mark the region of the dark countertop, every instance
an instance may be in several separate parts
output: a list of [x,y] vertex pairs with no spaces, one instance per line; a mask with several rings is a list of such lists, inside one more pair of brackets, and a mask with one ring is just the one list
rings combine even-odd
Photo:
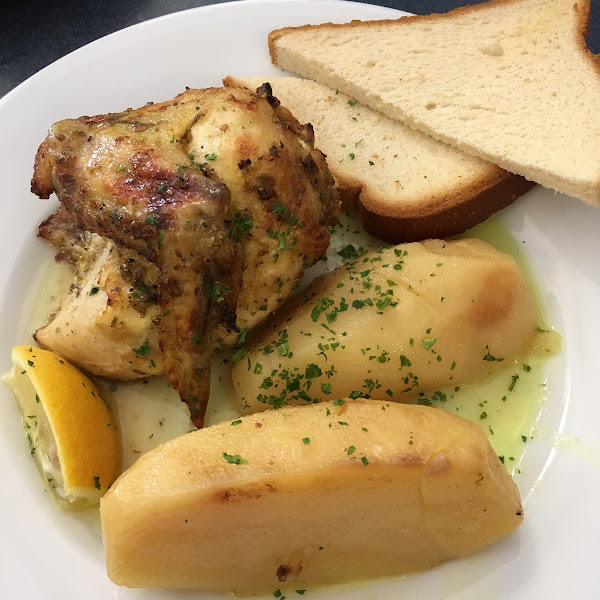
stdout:
[[[134,24],[166,14],[194,7],[225,2],[230,0],[139,0],[135,2],[128,0],[104,0],[100,2],[87,0],[6,0],[1,13],[2,33],[0,37],[0,97],[42,68],[68,53],[96,39]],[[367,3],[400,9],[419,14],[435,12],[445,12],[461,5],[478,3],[482,0],[366,0]],[[600,0],[592,0],[592,12],[588,45],[593,52],[600,53]]]

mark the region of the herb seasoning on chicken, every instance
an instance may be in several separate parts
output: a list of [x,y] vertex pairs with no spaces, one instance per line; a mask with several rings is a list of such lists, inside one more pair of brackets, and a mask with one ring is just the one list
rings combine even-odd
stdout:
[[97,233],[139,254],[158,267],[160,308],[159,338],[166,374],[189,407],[195,425],[202,426],[209,393],[210,354],[214,342],[226,330],[241,331],[264,319],[293,289],[305,268],[317,262],[329,244],[328,226],[337,222],[340,202],[322,153],[313,148],[312,127],[302,125],[273,97],[267,84],[254,93],[239,89],[187,90],[173,100],[123,112],[61,121],[54,125],[37,153],[31,191],[45,199],[55,192],[71,219],[83,230]]

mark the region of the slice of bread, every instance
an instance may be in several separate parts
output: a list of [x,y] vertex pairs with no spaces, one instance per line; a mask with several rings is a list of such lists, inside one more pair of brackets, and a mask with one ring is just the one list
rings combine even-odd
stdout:
[[[365,229],[372,235],[391,242],[409,241],[450,236],[465,231],[509,204],[534,185],[530,181],[506,172],[492,164],[473,157],[437,141],[355,101],[342,93],[310,80],[289,77],[270,78],[269,82],[276,97],[302,122],[310,122],[314,128],[316,146],[326,154],[329,167],[338,182],[345,206],[359,207]],[[255,89],[264,83],[265,78],[242,78],[226,77],[224,85]]]
[[458,148],[553,189],[578,197],[591,204],[600,204],[600,60],[586,49],[585,42],[590,6],[589,0],[494,0],[483,4],[457,9],[443,15],[407,17],[396,20],[319,25],[277,30],[269,35],[270,54],[275,64],[344,91],[365,104]]

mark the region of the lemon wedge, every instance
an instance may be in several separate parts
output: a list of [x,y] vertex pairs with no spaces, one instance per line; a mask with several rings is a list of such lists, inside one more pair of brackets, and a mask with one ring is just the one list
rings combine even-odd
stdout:
[[16,397],[23,413],[24,424],[32,455],[36,460],[47,487],[51,490],[62,508],[77,508],[97,503],[116,477],[118,466],[118,439],[111,415],[96,386],[76,368],[55,353],[30,346],[19,346],[12,349],[13,368],[4,378]]

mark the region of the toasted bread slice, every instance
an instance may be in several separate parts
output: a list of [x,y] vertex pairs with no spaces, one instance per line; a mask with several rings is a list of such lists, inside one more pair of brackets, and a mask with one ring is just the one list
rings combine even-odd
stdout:
[[275,64],[342,90],[361,102],[458,148],[553,189],[578,197],[591,204],[600,205],[600,75],[600,61],[586,49],[585,43],[590,7],[589,0],[496,0],[438,15],[407,17],[396,20],[364,22],[357,21],[343,25],[328,24],[276,30],[269,35],[270,54]]
[[[340,186],[345,206],[359,206],[366,231],[389,242],[410,241],[443,237],[463,232],[509,204],[534,185],[480,159],[472,157],[365,106],[336,90],[310,80],[288,77],[272,78],[268,79],[277,98],[301,121],[312,123],[315,131],[315,143],[327,156],[330,169]],[[242,78],[226,77],[224,85],[257,88],[266,78]]]

